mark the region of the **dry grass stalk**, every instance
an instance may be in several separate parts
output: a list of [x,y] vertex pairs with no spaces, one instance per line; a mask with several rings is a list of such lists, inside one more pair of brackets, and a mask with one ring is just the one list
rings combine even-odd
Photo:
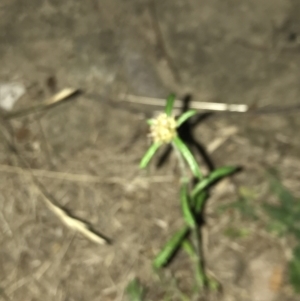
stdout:
[[[54,179],[74,182],[87,183],[101,183],[120,184],[124,185],[128,184],[129,180],[124,178],[118,177],[112,177],[104,179],[97,176],[90,175],[86,174],[76,174],[65,172],[52,171],[48,170],[34,169],[27,169],[16,166],[13,166],[0,164],[0,172],[3,172],[15,174],[23,174],[32,175],[35,177],[42,177]],[[135,178],[135,180],[148,181],[154,183],[171,182],[174,177],[170,175],[164,176],[152,176],[142,177],[140,176]]]
[[3,165],[0,164],[0,172],[4,172],[16,174],[31,174],[36,177],[43,177],[56,179],[69,181],[76,182],[99,183],[104,182],[102,181],[104,180],[99,177],[91,175],[85,174],[75,174],[62,172],[52,171],[37,169],[26,169],[19,167],[15,166]]
[[[247,105],[241,104],[229,104],[221,103],[205,102],[191,101],[190,104],[190,109],[201,110],[218,111],[241,112],[247,112],[249,108]],[[133,103],[137,104],[157,106],[164,107],[165,105],[165,99],[162,99],[146,97],[131,95],[127,95],[119,98],[124,101]],[[174,109],[180,109],[182,106],[182,101],[180,100],[175,100],[174,105]]]
[[21,109],[17,111],[8,113],[3,116],[4,119],[11,119],[22,116],[35,113],[39,111],[42,111],[49,108],[51,106],[78,94],[79,90],[78,89],[70,88],[65,88],[59,92],[54,95],[44,102],[27,108]]
[[43,199],[48,208],[67,226],[72,229],[80,233],[87,238],[92,241],[98,244],[102,245],[108,243],[107,239],[104,238],[93,232],[88,224],[73,217],[72,217],[65,211],[58,206],[47,196],[47,192],[45,192],[43,186],[42,188],[40,184],[38,184],[34,181],[35,185],[36,185],[43,196]]

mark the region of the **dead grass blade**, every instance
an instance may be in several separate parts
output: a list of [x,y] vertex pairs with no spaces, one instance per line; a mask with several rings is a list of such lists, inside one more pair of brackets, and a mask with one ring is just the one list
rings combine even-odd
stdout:
[[65,88],[51,97],[43,103],[39,104],[13,112],[7,113],[2,117],[7,120],[39,112],[47,109],[56,104],[60,102],[68,99],[79,94],[80,90],[79,89],[69,88]]
[[[200,110],[219,111],[240,112],[246,112],[250,109],[247,105],[241,104],[229,104],[221,103],[205,102],[191,101],[190,104],[189,108],[191,109]],[[137,104],[157,106],[164,107],[165,105],[166,100],[162,99],[146,97],[132,95],[128,95],[123,96],[119,98],[124,100],[123,101]],[[175,100],[174,104],[174,108],[179,110],[182,106],[182,101],[180,100]]]
[[4,172],[16,174],[26,174],[30,175],[31,174],[36,177],[42,177],[69,181],[74,182],[91,183],[95,183],[110,182],[110,179],[106,180],[104,180],[99,177],[91,175],[85,174],[76,174],[64,172],[51,171],[38,169],[26,169],[19,167],[15,166],[3,165],[0,164],[0,172]]
[[108,239],[100,236],[100,235],[91,230],[90,226],[86,223],[76,218],[71,216],[64,210],[55,204],[54,202],[49,196],[47,192],[43,186],[35,181],[34,182],[35,186],[37,187],[42,194],[43,195],[43,199],[48,208],[68,227],[80,233],[87,238],[95,243],[103,245],[104,244],[109,243]]
[[[119,184],[124,186],[128,185],[129,180],[125,178],[117,177],[110,177],[104,179],[100,177],[87,174],[77,174],[66,172],[53,171],[49,170],[35,169],[30,169],[22,168],[17,166],[13,166],[0,164],[0,172],[15,174],[21,174],[32,175],[35,177],[42,177],[66,181],[84,183],[98,183]],[[146,182],[157,183],[170,182],[174,180],[174,177],[171,175],[166,175],[164,176],[149,176],[145,177],[139,176],[130,181],[131,182],[131,186],[135,184],[140,181],[140,182],[144,181]]]

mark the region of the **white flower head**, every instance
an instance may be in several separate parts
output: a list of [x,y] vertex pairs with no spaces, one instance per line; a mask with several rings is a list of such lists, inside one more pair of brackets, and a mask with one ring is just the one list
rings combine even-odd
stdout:
[[150,132],[150,136],[151,136],[154,142],[166,143],[170,143],[177,135],[176,127],[177,127],[175,118],[171,116],[167,116],[167,115],[168,114],[164,113],[159,114],[156,118],[151,120]]

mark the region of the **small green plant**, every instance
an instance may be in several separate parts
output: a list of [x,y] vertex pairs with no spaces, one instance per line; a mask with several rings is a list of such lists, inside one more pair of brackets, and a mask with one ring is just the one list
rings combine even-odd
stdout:
[[270,179],[271,187],[272,191],[277,197],[280,203],[276,205],[264,204],[264,208],[271,220],[268,229],[279,236],[292,235],[298,240],[298,244],[294,250],[293,254],[293,258],[289,264],[289,275],[290,281],[296,293],[300,293],[300,222],[300,200],[292,195],[289,190],[286,189],[279,180],[274,174],[274,171],[271,171],[268,175]]
[[228,204],[223,205],[219,206],[218,210],[220,214],[224,213],[226,211],[230,210],[235,209],[240,212],[244,219],[245,218],[249,220],[258,220],[258,217],[255,206],[253,201],[255,200],[256,196],[255,192],[250,189],[250,188],[243,186],[242,185],[239,189],[238,194],[238,199]]
[[[280,181],[275,170],[273,168],[267,172],[267,177],[270,183],[271,192],[276,195],[278,200],[277,204],[272,204],[266,203],[262,204],[262,209],[267,213],[269,220],[266,225],[267,229],[271,232],[280,237],[287,236],[293,236],[298,242],[293,252],[293,258],[289,263],[288,268],[289,280],[296,293],[300,293],[300,211],[300,199],[295,197],[291,193]],[[247,187],[240,187],[239,192],[239,199],[231,203],[219,207],[219,211],[222,213],[226,210],[237,210],[242,214],[243,218],[253,221],[259,220],[259,216],[256,212],[260,209],[255,204],[256,194],[253,190]],[[229,237],[234,238],[239,238],[246,237],[249,233],[248,229],[230,227],[225,230],[224,234]]]
[[246,228],[230,227],[229,227],[225,229],[224,234],[226,236],[232,239],[245,238],[249,236],[250,235],[250,231]]
[[150,127],[150,133],[153,143],[145,154],[140,163],[140,168],[145,168],[160,147],[165,144],[171,144],[177,156],[181,172],[181,178],[179,190],[179,197],[184,223],[185,225],[175,233],[165,245],[153,261],[153,267],[157,270],[167,265],[181,247],[190,257],[193,263],[195,270],[195,280],[198,290],[206,288],[211,288],[216,289],[218,285],[215,281],[207,276],[204,270],[204,260],[201,249],[201,237],[199,229],[204,206],[208,198],[208,191],[211,185],[222,178],[232,174],[237,171],[237,167],[226,166],[213,171],[204,177],[198,164],[192,153],[182,139],[178,136],[177,129],[190,118],[196,114],[196,111],[190,110],[184,113],[177,119],[172,115],[172,111],[175,98],[175,95],[170,95],[167,100],[165,111],[154,119],[148,120]]
[[300,245],[298,245],[294,250],[293,255],[293,259],[290,261],[289,266],[289,278],[290,282],[293,287],[295,292],[299,294],[300,292]]
[[144,301],[145,290],[141,284],[138,279],[135,278],[127,285],[126,290],[127,295],[130,301]]

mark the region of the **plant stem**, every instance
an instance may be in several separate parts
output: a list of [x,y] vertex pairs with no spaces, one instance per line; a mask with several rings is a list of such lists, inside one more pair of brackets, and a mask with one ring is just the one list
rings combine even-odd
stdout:
[[192,234],[193,242],[195,250],[197,256],[196,261],[196,273],[197,285],[198,283],[200,289],[203,289],[206,285],[206,277],[204,269],[203,258],[202,253],[201,242],[201,238],[198,227],[194,229],[192,229]]
[[[196,228],[190,229],[192,232],[192,239],[196,256],[195,261],[195,271],[197,283],[200,289],[204,288],[206,284],[206,278],[204,270],[204,266],[203,261],[201,243],[201,235],[200,235],[198,227],[194,227]],[[188,183],[189,181],[188,173],[184,159],[182,155],[175,145],[173,143],[173,147],[177,157],[179,163],[181,174],[181,183]]]
[[172,144],[174,150],[177,158],[178,160],[179,165],[181,173],[181,180],[180,178],[181,183],[187,183],[189,180],[186,165],[184,159],[181,154],[180,152],[174,144]]

